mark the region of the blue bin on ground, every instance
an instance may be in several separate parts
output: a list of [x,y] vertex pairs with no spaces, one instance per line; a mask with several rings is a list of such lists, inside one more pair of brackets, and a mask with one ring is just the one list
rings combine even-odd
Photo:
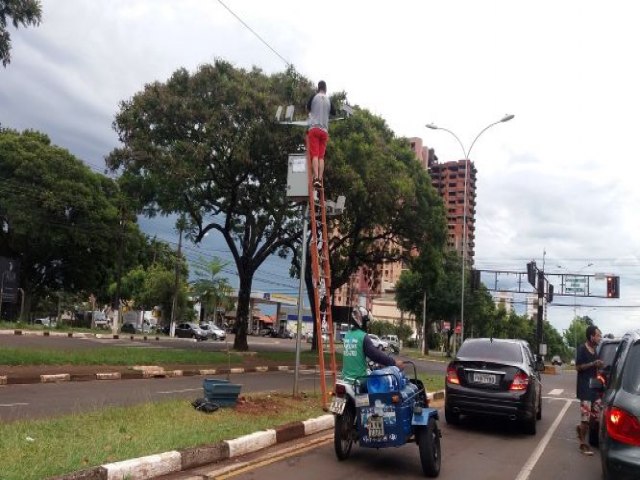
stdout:
[[203,384],[205,398],[209,401],[217,404],[221,407],[235,406],[237,402],[237,398],[243,385],[230,383],[229,380],[219,379],[204,379]]

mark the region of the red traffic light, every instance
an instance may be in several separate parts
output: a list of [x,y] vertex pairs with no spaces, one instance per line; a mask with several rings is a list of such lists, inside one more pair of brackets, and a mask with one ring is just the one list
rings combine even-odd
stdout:
[[607,284],[606,285],[606,294],[607,298],[619,298],[620,293],[619,288],[619,276],[607,276],[606,279]]

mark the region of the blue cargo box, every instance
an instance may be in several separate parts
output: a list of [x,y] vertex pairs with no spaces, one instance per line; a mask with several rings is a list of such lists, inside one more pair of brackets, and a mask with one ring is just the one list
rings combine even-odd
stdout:
[[205,397],[210,401],[217,404],[222,407],[229,406],[235,406],[242,385],[238,384],[231,384],[228,380],[218,379],[205,379],[203,382]]

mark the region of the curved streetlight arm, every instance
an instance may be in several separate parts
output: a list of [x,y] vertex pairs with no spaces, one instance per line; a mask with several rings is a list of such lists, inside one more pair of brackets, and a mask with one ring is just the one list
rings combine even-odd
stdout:
[[480,131],[471,144],[470,148],[466,154],[466,158],[469,158],[469,156],[473,147],[480,136],[486,131],[490,128],[498,124],[498,123],[502,123],[502,119],[498,121],[490,124]]
[[514,118],[514,114],[509,114],[507,115],[506,115],[501,119],[487,126],[482,130],[480,131],[473,141],[466,155],[466,158],[469,158],[472,149],[474,145],[480,136],[487,130],[493,126],[498,125],[496,124],[503,123],[509,121]]
[[456,134],[452,131],[446,128],[436,126],[432,124],[431,125],[426,127],[433,129],[442,130],[449,133],[450,134],[455,138],[461,148],[461,149],[463,153],[463,159],[467,159],[467,153],[464,146],[462,142]]

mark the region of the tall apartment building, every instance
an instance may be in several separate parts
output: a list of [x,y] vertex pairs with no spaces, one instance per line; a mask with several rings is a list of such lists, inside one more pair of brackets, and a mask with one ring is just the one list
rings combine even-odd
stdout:
[[[410,146],[423,167],[430,173],[433,185],[442,197],[447,212],[448,234],[448,246],[462,252],[464,197],[464,181],[465,169],[469,168],[467,183],[467,259],[473,265],[475,238],[475,190],[476,170],[472,163],[464,160],[439,163],[433,149],[429,149],[418,136],[409,139]],[[402,261],[385,263],[372,272],[362,268],[352,275],[349,282],[334,292],[334,305],[362,305],[371,310],[374,318],[395,323],[405,322],[414,323],[411,316],[398,310],[395,301],[395,285],[406,266]]]
[[[466,259],[469,264],[473,265],[475,250],[476,176],[477,171],[471,160],[462,160],[439,163],[433,149],[429,149],[426,162],[428,171],[431,177],[433,186],[442,197],[446,211],[448,232],[447,243],[448,247],[456,250],[462,255],[464,240],[463,242],[465,211],[464,186],[466,173],[467,179],[466,220]],[[426,147],[422,147],[420,154],[423,155]]]

